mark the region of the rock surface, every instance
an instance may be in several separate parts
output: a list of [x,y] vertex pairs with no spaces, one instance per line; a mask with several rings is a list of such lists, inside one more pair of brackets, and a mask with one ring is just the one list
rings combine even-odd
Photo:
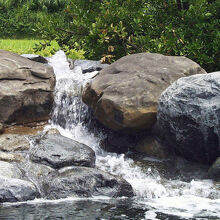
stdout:
[[215,180],[220,181],[220,157],[218,157],[216,161],[215,161],[211,167],[208,172],[209,177],[213,178]]
[[161,159],[166,159],[170,158],[173,154],[169,149],[161,144],[152,136],[148,135],[149,136],[142,137],[137,143],[134,148],[137,152],[144,153],[146,156],[153,157]]
[[73,140],[65,137],[58,134],[49,134],[43,137],[37,137],[35,140],[35,147],[31,150],[30,159],[35,162],[47,165],[57,169],[57,168],[61,168],[67,166],[78,166],[95,167],[95,154],[93,150],[89,147]]
[[17,167],[10,163],[2,161],[0,161],[0,176],[2,176],[10,178],[18,178],[18,179],[22,178],[22,174],[20,170]]
[[157,124],[155,130],[155,132],[163,142],[166,145],[170,146],[186,158],[194,161],[211,164],[220,156],[220,148],[219,144],[220,132],[220,104],[219,100],[220,94],[220,72],[216,72],[203,75],[199,75],[187,77],[180,79],[169,87],[166,91],[163,92],[160,98],[157,119]]
[[0,133],[1,135],[4,131],[4,126],[1,122],[0,124]]
[[133,196],[133,191],[131,186],[128,182],[123,179],[119,177],[114,176],[105,172],[94,168],[78,167],[68,167],[60,170],[58,175],[53,173],[43,180],[43,190],[46,196],[46,198],[51,199],[64,198],[74,196],[81,197],[102,196],[119,197],[124,196],[129,197]]
[[35,62],[13,53],[4,50],[0,50],[0,118],[0,122],[6,123],[8,124],[12,123],[21,124],[32,122],[47,120],[52,107],[53,101],[53,91],[55,82],[55,78],[52,67],[48,65]]
[[19,202],[28,200],[32,200],[37,196],[37,192],[35,186],[31,183],[27,181],[21,180],[20,179],[8,178],[1,176],[0,177],[0,203],[7,202]]
[[45,58],[39,55],[31,54],[22,54],[21,56],[33,61],[46,64],[48,63],[48,60]]
[[21,155],[17,153],[8,153],[1,151],[0,152],[0,160],[10,162],[20,162],[24,161],[24,157]]
[[116,132],[110,132],[106,134],[106,138],[102,140],[101,144],[101,148],[106,151],[108,152],[119,153],[125,153],[129,151],[130,149],[134,148],[136,141],[135,137],[133,136],[126,135],[120,134]]
[[142,53],[123,57],[114,63],[104,69],[94,78],[92,82],[85,87],[83,93],[83,101],[93,109],[95,117],[103,124],[107,127],[115,131],[119,131],[129,133],[134,133],[151,128],[156,121],[156,116],[158,99],[161,93],[171,84],[179,78],[195,74],[206,73],[199,65],[185,57],[178,57],[166,56],[158,54]]
[[86,73],[95,71],[99,71],[103,69],[109,65],[107,64],[103,64],[99,61],[85,60],[73,60],[69,59],[68,62],[69,60],[70,69],[74,69],[76,66],[80,66],[82,70],[83,73]]
[[20,151],[29,150],[30,146],[30,144],[29,142],[24,135],[14,134],[4,134],[0,136],[0,150],[5,152],[9,152]]

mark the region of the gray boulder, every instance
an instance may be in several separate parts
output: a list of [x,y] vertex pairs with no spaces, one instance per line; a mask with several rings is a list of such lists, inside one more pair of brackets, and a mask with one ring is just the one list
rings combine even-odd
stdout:
[[99,61],[85,60],[73,60],[69,59],[68,62],[69,60],[70,69],[74,69],[76,66],[80,66],[82,70],[82,73],[86,73],[95,71],[99,71],[103,69],[109,65],[107,64],[103,64]]
[[99,75],[94,78],[92,82],[85,87],[83,91],[83,101],[93,109],[95,117],[104,125],[113,130],[128,133],[135,133],[147,129],[151,129],[156,121],[156,115],[158,103],[158,99],[161,93],[171,84],[179,78],[191,75],[206,73],[200,66],[191,60],[185,57],[163,56],[165,55],[146,53],[140,53],[127,56],[124,57],[100,71]]
[[53,101],[53,91],[55,83],[55,78],[53,70],[49,65],[38,63],[11,52],[0,50],[0,118],[0,122],[7,123],[14,123],[19,124],[48,120],[50,111],[52,107]]
[[220,94],[220,72],[216,72],[203,75],[199,75],[182,78],[178,80],[163,92],[160,98],[157,117],[157,124],[155,128],[155,132],[162,142],[170,146],[186,158],[195,161],[205,163],[213,163],[220,154],[220,148],[219,143],[220,139],[220,104],[219,100]]
[[217,158],[217,159],[210,168],[208,172],[209,177],[213,178],[215,180],[220,181],[220,157]]
[[48,134],[43,137],[39,137],[35,138],[35,146],[31,149],[30,158],[33,162],[44,164],[50,166],[55,169],[60,168],[67,166],[78,166],[95,167],[95,154],[93,150],[89,147],[73,140],[65,137],[58,134]]
[[105,172],[94,168],[78,167],[70,167],[59,170],[59,173],[53,173],[43,180],[42,188],[47,199],[54,199],[70,197],[86,197],[99,196],[120,197],[125,196],[129,197],[133,196],[133,191],[131,186],[128,182],[123,179],[119,177],[114,176]]
[[37,191],[34,185],[30,182],[18,179],[8,178],[1,176],[0,177],[0,203],[7,202],[19,202],[23,201],[32,200],[37,197]]

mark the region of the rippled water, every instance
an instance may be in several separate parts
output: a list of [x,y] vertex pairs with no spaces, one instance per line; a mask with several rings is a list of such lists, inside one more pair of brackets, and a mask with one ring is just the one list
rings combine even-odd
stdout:
[[[195,166],[181,160],[173,163],[162,161],[151,158],[143,157],[137,160],[129,157],[129,155],[109,153],[102,150],[99,145],[104,135],[101,131],[93,133],[88,127],[90,123],[90,116],[88,108],[81,100],[81,94],[82,86],[94,76],[96,72],[86,74],[82,74],[81,68],[77,67],[73,70],[69,70],[69,65],[63,52],[60,51],[50,59],[50,63],[54,68],[57,80],[56,87],[55,105],[51,119],[50,124],[47,128],[54,127],[58,129],[64,136],[74,139],[91,147],[96,152],[96,166],[100,169],[125,178],[132,186],[136,196],[132,199],[120,198],[122,199],[100,198],[81,199],[71,198],[53,201],[37,200],[23,203],[9,204],[3,204],[0,210],[0,219],[220,219],[220,193],[219,186],[210,180],[204,179],[200,179],[206,171],[206,167]],[[171,175],[166,174],[174,170],[179,171]],[[162,174],[162,168],[165,164],[165,173]]]

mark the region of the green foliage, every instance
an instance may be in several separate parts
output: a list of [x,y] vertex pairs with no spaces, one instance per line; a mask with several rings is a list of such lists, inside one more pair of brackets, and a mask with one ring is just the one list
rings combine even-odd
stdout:
[[[15,38],[34,37],[41,38],[41,32],[37,31],[36,33],[36,29],[40,30],[40,25],[44,24],[44,28],[47,24],[46,32],[54,24],[61,24],[61,22],[64,27],[67,22],[65,22],[64,10],[69,0],[0,0],[0,38]],[[53,21],[53,24],[48,22]]]
[[48,39],[55,39],[59,45],[67,50],[74,48],[83,49],[86,51],[85,56],[90,59],[101,59],[105,62],[112,62],[125,55],[140,52],[148,52],[161,53],[167,55],[183,55],[196,61],[208,71],[220,70],[220,4],[220,0],[192,0],[178,1],[183,4],[177,4],[176,0],[156,0],[152,1],[142,0],[91,0],[87,1],[83,0],[70,0],[70,4],[67,7],[65,16],[73,19],[66,28],[60,28],[61,31],[51,33],[51,31],[44,32],[44,37]]

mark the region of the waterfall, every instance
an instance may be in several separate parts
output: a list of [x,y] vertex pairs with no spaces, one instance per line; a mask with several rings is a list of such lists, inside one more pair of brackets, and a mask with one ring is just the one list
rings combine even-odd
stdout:
[[104,134],[100,131],[95,133],[88,129],[91,117],[88,107],[82,102],[81,97],[82,87],[95,76],[97,72],[83,74],[80,66],[76,66],[73,70],[70,70],[68,61],[63,51],[59,51],[54,56],[49,59],[49,64],[53,66],[56,77],[55,98],[55,102],[48,128],[57,128],[62,135],[87,145],[95,151],[96,155],[96,167],[100,169],[122,177],[128,181],[133,187],[135,194],[135,202],[151,208],[150,212],[146,212],[146,216],[155,216],[152,212],[156,211],[181,216],[185,218],[191,218],[197,216],[203,217],[207,215],[215,217],[220,217],[220,193],[215,184],[210,180],[191,179],[188,183],[178,178],[170,179],[160,175],[158,171],[150,167],[144,170],[139,166],[131,158],[126,158],[124,154],[108,153],[100,148],[100,141],[104,138]]

